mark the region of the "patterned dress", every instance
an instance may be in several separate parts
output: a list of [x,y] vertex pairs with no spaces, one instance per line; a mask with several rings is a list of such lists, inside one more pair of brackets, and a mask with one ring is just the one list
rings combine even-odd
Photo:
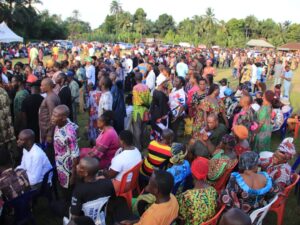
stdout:
[[223,175],[225,171],[233,167],[237,161],[237,159],[232,159],[228,156],[224,154],[224,150],[220,149],[218,150],[216,150],[212,157],[209,161],[209,165],[208,176],[209,181],[216,181]]
[[97,127],[98,112],[98,108],[101,95],[101,91],[97,90],[94,90],[89,93],[88,103],[89,111],[89,118],[88,135],[88,139],[91,141],[95,141],[99,134],[98,125]]
[[178,200],[179,206],[179,214],[185,221],[185,225],[198,225],[210,219],[215,215],[217,206],[217,194],[216,190],[212,187],[205,188],[199,189],[194,189],[188,190],[180,195],[179,194]]
[[271,140],[272,130],[273,128],[271,122],[271,106],[267,106],[263,105],[260,109],[257,114],[257,119],[259,124],[263,124],[259,131],[255,137],[254,142],[254,150],[258,152],[265,151],[269,151],[270,149]]
[[54,142],[55,158],[58,177],[60,184],[63,188],[69,188],[69,184],[73,165],[73,159],[78,158],[80,153],[77,142],[77,130],[78,126],[69,120],[68,120],[67,124],[63,127],[60,128],[56,126],[54,136]]
[[10,102],[9,97],[7,93],[4,89],[0,87],[0,146],[4,145],[4,144],[9,142],[13,140],[15,140],[14,131],[12,124],[12,121],[10,109]]
[[203,110],[204,111],[208,113],[212,113],[213,111],[216,115],[220,115],[218,114],[225,112],[225,106],[222,100],[220,99],[217,100],[217,104],[213,103],[207,100],[209,99],[205,98],[202,102],[201,106]]
[[273,165],[273,157],[269,157],[271,158],[260,158],[259,163],[262,169],[263,170],[267,172],[276,184],[280,185],[281,187],[285,187],[291,184],[291,167],[288,163],[284,163],[277,165]]
[[192,100],[192,111],[196,112],[194,113],[193,114],[193,128],[192,126],[193,134],[193,138],[195,139],[199,139],[200,133],[201,130],[204,122],[204,119],[203,110],[201,110],[201,106],[202,100],[206,97],[206,93],[200,94],[197,92],[196,91],[193,95]]
[[113,101],[113,97],[110,91],[105,91],[107,92],[103,92],[101,95],[98,108],[98,117],[100,117],[104,112],[105,111],[112,110]]
[[221,195],[221,201],[229,207],[234,207],[238,208],[242,210],[248,214],[254,210],[258,208],[262,207],[270,200],[280,191],[279,187],[272,182],[272,178],[265,172],[258,172],[267,178],[266,184],[264,188],[258,189],[253,189],[246,184],[242,176],[238,172],[233,172],[229,181],[225,189]]

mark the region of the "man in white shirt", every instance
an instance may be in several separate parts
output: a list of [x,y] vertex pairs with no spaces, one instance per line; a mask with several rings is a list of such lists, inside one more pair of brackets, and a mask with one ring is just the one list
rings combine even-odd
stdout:
[[34,143],[35,137],[35,135],[33,131],[29,129],[26,129],[21,131],[18,137],[17,143],[19,148],[23,148],[23,154],[21,164],[15,169],[24,169],[26,172],[32,189],[36,189],[40,188],[44,176],[51,168],[52,170],[52,166],[48,158],[43,150],[38,146]]
[[87,84],[92,83],[94,87],[96,81],[95,80],[95,68],[93,64],[92,65],[93,59],[91,57],[87,57],[85,60],[86,64],[86,70]]
[[188,72],[188,67],[186,63],[183,61],[185,61],[185,57],[183,56],[182,55],[181,61],[176,65],[176,69],[177,75],[182,77],[185,78]]
[[133,63],[132,58],[131,60],[129,53],[128,55],[127,53],[126,58],[124,62],[125,66],[124,65],[126,75],[132,71],[133,67]]
[[251,82],[254,86],[256,84],[257,80],[257,68],[252,58],[251,62],[252,66],[252,71]]
[[180,124],[183,119],[185,112],[186,98],[186,94],[183,88],[185,85],[185,80],[183,77],[179,76],[174,78],[174,87],[172,91],[169,95],[169,104],[172,114],[172,119],[170,125],[172,129],[174,132],[174,140],[178,139],[177,138],[177,134],[178,130]]
[[151,94],[155,88],[156,76],[153,70],[153,68],[152,64],[148,63],[150,64],[147,64],[147,71],[149,71],[149,72],[146,78],[146,84],[150,90]]

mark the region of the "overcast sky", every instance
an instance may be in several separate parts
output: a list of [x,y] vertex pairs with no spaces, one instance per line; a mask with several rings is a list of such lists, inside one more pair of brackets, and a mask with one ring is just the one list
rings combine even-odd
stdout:
[[[156,20],[160,14],[166,13],[172,15],[177,23],[185,18],[195,15],[203,15],[207,7],[213,7],[217,19],[226,21],[232,18],[244,18],[248,15],[254,15],[259,19],[271,18],[277,22],[282,22],[288,20],[294,22],[300,23],[300,0],[285,0],[281,1],[269,0],[120,0],[123,10],[134,13],[136,9],[140,7],[144,9],[147,14],[147,19]],[[104,20],[109,11],[111,0],[42,0],[43,4],[41,5],[36,5],[39,10],[48,9],[51,14],[58,14],[65,18],[71,15],[71,12],[76,9],[79,10],[82,20],[89,22],[92,28],[97,28]]]

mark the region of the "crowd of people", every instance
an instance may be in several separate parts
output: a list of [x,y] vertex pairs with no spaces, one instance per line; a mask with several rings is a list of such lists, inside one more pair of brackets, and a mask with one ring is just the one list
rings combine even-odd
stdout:
[[[28,64],[6,60],[0,64],[0,176],[1,206],[4,202],[2,219],[11,212],[4,204],[30,190],[40,190],[45,174],[51,169],[55,171],[51,180],[58,188],[61,201],[66,207],[59,215],[69,214],[69,224],[123,224],[152,224],[168,225],[173,223],[191,225],[198,225],[214,217],[223,204],[227,206],[219,224],[234,224],[251,225],[250,213],[266,204],[291,184],[292,171],[289,162],[296,153],[293,138],[285,138],[276,149],[271,149],[272,134],[281,128],[284,114],[292,112],[289,100],[294,69],[298,67],[299,55],[265,50],[260,53],[247,49],[243,50],[182,48],[135,47],[130,51],[123,51],[118,44],[100,47],[96,52],[92,43],[83,49],[77,46],[61,55],[57,46],[52,51],[52,57],[45,62],[35,45],[31,46]],[[137,197],[132,209],[127,204],[126,200],[118,195],[124,173],[140,164],[138,182],[139,188],[144,191]],[[238,87],[231,87],[228,79],[220,79],[218,73],[220,67],[232,68],[232,79],[237,81]],[[220,190],[218,182],[228,171],[233,173]],[[133,175],[128,175],[124,190],[129,190]],[[259,156],[262,151],[273,152],[269,157]],[[84,146],[79,146],[79,139],[86,139]],[[86,125],[81,122],[83,117],[88,117]],[[107,210],[98,210],[107,203]]]

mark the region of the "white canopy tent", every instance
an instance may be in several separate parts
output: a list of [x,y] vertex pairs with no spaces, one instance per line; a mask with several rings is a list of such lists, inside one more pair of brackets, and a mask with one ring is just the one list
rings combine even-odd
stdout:
[[23,38],[17,35],[7,26],[5,22],[2,22],[0,25],[0,43],[4,43],[17,42],[23,42]]

